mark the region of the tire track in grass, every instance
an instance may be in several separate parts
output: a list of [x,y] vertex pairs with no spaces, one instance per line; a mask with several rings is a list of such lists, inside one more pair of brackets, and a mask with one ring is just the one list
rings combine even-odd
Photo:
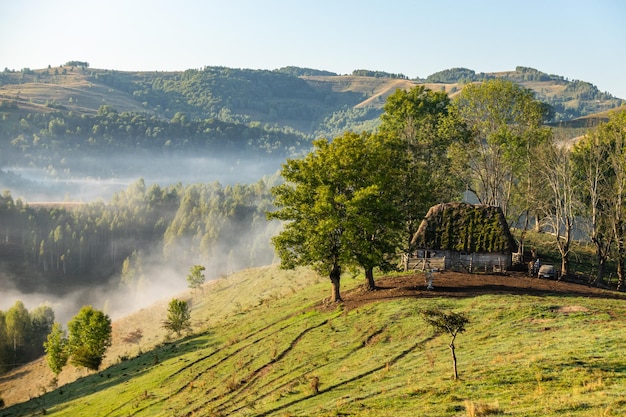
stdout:
[[305,401],[316,396],[323,395],[343,386],[357,381],[373,374],[379,371],[386,369],[388,365],[394,365],[410,353],[423,346],[429,341],[433,340],[435,337],[434,335],[409,347],[393,358],[389,361],[365,372],[343,381],[320,390],[317,394],[310,394],[302,398],[298,399],[258,414],[255,416],[260,417],[270,415]]
[[[258,343],[267,337],[276,334],[293,325],[292,323],[283,326],[272,332],[268,335],[266,335],[238,348],[221,359],[213,365],[204,371],[209,370],[227,360],[244,350]],[[234,344],[221,349],[217,349],[207,355],[201,357],[189,363],[174,373],[168,376],[163,382],[164,383],[197,364],[202,362],[217,354],[222,352]],[[302,313],[294,313],[267,325],[266,326],[248,334],[245,338],[235,344],[239,344],[260,334],[275,326],[301,314]],[[194,381],[200,376],[198,375],[190,382]],[[179,392],[178,390],[175,394]]]
[[[369,334],[361,344],[349,350],[342,356],[336,359],[335,362],[344,360],[346,358],[351,356],[356,352],[363,348],[367,347],[376,337],[384,332],[389,327],[386,325],[381,328],[376,330]],[[293,378],[270,391],[265,394],[256,397],[255,402],[262,400],[297,382],[305,376],[300,374],[298,377]],[[237,408],[229,410],[230,413],[240,411],[248,405],[244,405]],[[281,377],[278,377],[268,382],[263,386],[268,386],[272,384],[272,381],[278,380]],[[293,373],[297,370],[305,366],[304,364],[292,370],[289,373]],[[317,367],[318,370],[330,364],[328,363]]]
[[[247,377],[244,379],[245,383],[241,384],[237,388],[232,395],[225,398],[227,396],[218,396],[211,398],[207,398],[203,403],[199,405],[190,412],[197,413],[212,402],[222,399],[223,403],[215,410],[221,413],[225,412],[227,408],[224,404],[224,402],[231,402],[235,399],[240,397],[249,391],[250,387],[268,370],[273,366],[285,358],[298,344],[308,333],[325,325],[333,318],[339,317],[340,313],[330,318],[327,318],[320,322],[304,329],[297,335],[281,353],[271,360],[249,373]],[[231,413],[237,410],[230,410]]]
[[[283,325],[270,333],[248,343],[234,350],[216,362],[196,373],[194,377],[188,380],[176,390],[165,396],[142,407],[137,407],[133,409],[132,416],[159,403],[167,401],[180,394],[184,391],[204,374],[213,369],[251,347],[267,338],[277,334],[307,318],[308,316],[298,313],[294,313],[249,334],[243,339],[239,343],[246,341],[259,334],[297,316],[302,315],[300,320]],[[165,385],[168,381],[187,370],[209,359],[219,353],[223,353],[224,349],[216,349],[210,353],[188,363],[164,379],[160,384]],[[111,415],[132,402],[129,401],[122,404],[109,412],[105,416]],[[206,393],[207,394],[214,389],[209,389]],[[325,319],[326,322],[330,319]]]

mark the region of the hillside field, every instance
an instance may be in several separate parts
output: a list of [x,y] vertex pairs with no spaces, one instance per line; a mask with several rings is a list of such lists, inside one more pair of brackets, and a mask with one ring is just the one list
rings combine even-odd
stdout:
[[[333,306],[322,301],[330,295],[330,282],[308,270],[284,271],[274,266],[247,270],[206,284],[203,290],[176,295],[192,302],[193,335],[171,341],[160,327],[169,299],[114,322],[114,344],[108,353],[102,371],[95,373],[66,369],[60,375],[58,388],[50,385],[53,376],[41,360],[0,377],[0,395],[8,406],[0,411],[2,417],[46,415],[59,416],[403,416],[626,416],[626,362],[623,351],[626,295],[577,284],[535,279],[518,272],[507,275],[472,275],[450,272],[436,273],[433,291],[426,291],[422,273],[378,278],[378,291],[362,291],[363,276],[342,277],[344,303]],[[469,314],[468,328],[455,342],[461,380],[453,381],[448,334],[436,335],[419,316],[419,311],[430,306]]]

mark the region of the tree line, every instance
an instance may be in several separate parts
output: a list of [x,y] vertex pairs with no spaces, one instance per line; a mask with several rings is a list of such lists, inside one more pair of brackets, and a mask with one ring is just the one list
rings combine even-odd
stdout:
[[[150,286],[152,277],[148,271],[155,261],[182,268],[196,264],[210,265],[207,275],[212,278],[243,268],[271,264],[275,255],[268,243],[279,227],[278,223],[266,222],[264,213],[273,206],[269,188],[264,181],[249,185],[223,186],[219,183],[147,187],[143,180],[139,180],[125,190],[115,194],[109,203],[93,202],[69,208],[57,207],[32,207],[6,192],[0,198],[0,259],[3,265],[3,281],[18,275],[20,280],[10,283],[25,294],[34,291],[62,295],[74,288],[99,285],[115,277],[118,287],[133,295]],[[9,311],[0,313],[0,373],[43,354],[43,342],[52,330],[54,312],[47,306],[38,308],[29,313],[20,300]],[[100,364],[93,358],[80,358],[74,350],[74,358],[60,347],[59,354],[68,354],[71,361],[85,363],[94,370]],[[69,337],[63,329],[56,329],[58,343]]]
[[[223,186],[219,183],[147,187],[143,180],[139,180],[115,195],[109,203],[97,202],[83,204],[69,208],[55,207],[31,207],[6,192],[0,199],[1,236],[0,255],[5,262],[5,269],[23,277],[16,284],[22,292],[39,291],[59,294],[74,285],[91,285],[107,281],[112,275],[121,275],[121,284],[134,288],[149,279],[140,272],[145,261],[142,257],[153,252],[155,245],[164,262],[212,264],[214,269],[211,276],[222,274],[238,268],[270,264],[274,256],[267,244],[277,225],[265,222],[264,211],[271,207],[269,188],[263,181],[250,185]],[[220,262],[208,262],[215,259]]]
[[263,126],[257,123],[246,124],[225,122],[217,119],[192,120],[182,113],[176,113],[169,121],[143,113],[119,112],[110,105],[102,105],[96,115],[79,114],[74,112],[28,113],[24,115],[17,113],[0,124],[0,136],[6,141],[2,146],[2,163],[36,163],[39,167],[51,163],[56,165],[61,158],[61,154],[71,162],[72,158],[91,152],[102,151],[112,154],[116,154],[135,150],[150,151],[162,153],[205,152],[210,154],[229,152],[237,154],[272,154],[286,156],[308,145],[306,137],[292,130]]
[[31,361],[41,356],[44,352],[43,344],[51,330],[55,320],[54,312],[49,306],[43,305],[28,311],[23,302],[17,300],[12,307],[5,311],[0,311],[0,374]]
[[286,182],[272,189],[277,209],[268,213],[268,218],[285,222],[284,229],[272,239],[283,267],[310,266],[331,280],[332,286],[331,300],[340,302],[340,276],[347,269],[362,268],[368,289],[376,288],[372,273],[376,267],[384,271],[398,254],[411,252],[410,241],[429,207],[436,203],[457,200],[464,191],[471,191],[481,204],[501,207],[508,221],[521,228],[520,253],[524,253],[525,233],[532,228],[554,234],[553,244],[561,256],[561,279],[572,274],[571,265],[573,233],[590,219],[589,239],[597,246],[597,285],[606,285],[603,265],[609,258],[615,264],[618,277],[617,290],[624,290],[624,194],[626,183],[626,147],[626,112],[614,113],[609,122],[592,130],[572,148],[544,124],[551,112],[550,107],[537,100],[533,92],[507,80],[495,79],[467,86],[452,100],[445,94],[418,86],[409,91],[398,90],[387,99],[378,132],[346,133],[331,140],[314,141],[314,150],[302,158],[288,160],[280,173]]

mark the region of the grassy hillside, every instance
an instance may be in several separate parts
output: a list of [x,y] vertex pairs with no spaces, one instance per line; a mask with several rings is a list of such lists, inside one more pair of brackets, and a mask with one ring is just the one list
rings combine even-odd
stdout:
[[134,97],[120,90],[92,80],[90,74],[80,68],[67,68],[65,74],[54,74],[53,70],[36,70],[29,74],[13,73],[0,77],[0,99],[16,102],[24,112],[40,112],[71,111],[88,114],[95,114],[101,105],[110,105],[121,111],[146,111],[145,107]]
[[[139,316],[116,322],[115,344],[107,359],[110,367],[55,389],[40,386],[40,397],[0,411],[2,417],[39,415],[68,416],[262,416],[266,415],[289,416],[317,415],[326,416],[470,416],[493,415],[522,416],[620,416],[626,413],[626,362],[623,355],[623,334],[626,300],[615,293],[596,290],[585,297],[571,284],[552,283],[521,277],[499,277],[519,285],[519,291],[506,291],[504,285],[490,284],[486,276],[458,276],[469,285],[482,290],[472,293],[448,287],[445,274],[435,279],[436,292],[414,291],[425,282],[420,274],[404,278],[404,287],[386,287],[372,295],[355,290],[363,278],[344,277],[343,284],[346,305],[338,307],[317,303],[329,294],[330,284],[307,270],[283,271],[270,267],[243,272],[207,285],[202,293],[191,294],[196,334],[177,341],[165,342],[163,334],[153,333],[164,316],[163,310],[145,311]],[[418,310],[434,306],[469,314],[470,325],[456,340],[461,381],[452,381],[448,335],[436,335],[419,317]],[[136,345],[127,340],[135,327],[143,329],[143,337]],[[543,289],[528,289],[542,283]],[[29,371],[21,369],[23,379]]]
[[298,71],[291,72],[208,67],[177,72],[131,72],[66,66],[36,70],[8,71],[0,72],[0,111],[16,105],[23,113],[52,112],[56,111],[95,114],[102,105],[109,105],[121,112],[127,111],[148,113],[169,120],[183,114],[189,119],[217,119],[228,122],[247,123],[254,122],[293,129],[308,135],[318,136],[335,136],[346,130],[371,130],[376,127],[387,96],[399,88],[408,89],[419,83],[435,91],[443,90],[454,96],[468,83],[496,77],[509,79],[534,91],[539,99],[553,106],[555,110],[555,121],[566,121],[615,108],[623,101],[600,91],[590,83],[542,73],[531,68],[519,67],[514,71],[483,74],[476,74],[470,70],[454,69],[431,75],[426,80],[350,75],[334,75],[321,71],[310,71],[302,73],[326,74],[294,76]]

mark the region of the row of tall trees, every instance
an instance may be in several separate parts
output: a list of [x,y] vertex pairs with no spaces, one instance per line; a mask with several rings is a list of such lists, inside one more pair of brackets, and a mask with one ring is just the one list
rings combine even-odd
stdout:
[[624,265],[626,257],[626,247],[624,243],[626,236],[626,111],[612,113],[608,122],[600,125],[590,131],[583,139],[576,143],[568,157],[568,162],[563,175],[564,185],[572,187],[572,211],[571,220],[576,221],[576,216],[582,212],[589,224],[589,236],[595,248],[597,268],[596,284],[604,284],[605,265],[610,258],[615,262],[618,281],[617,288],[626,289]]
[[271,207],[269,187],[262,181],[252,185],[223,186],[218,183],[163,187],[157,185],[147,186],[143,180],[139,180],[125,190],[116,194],[109,203],[95,202],[67,208],[55,207],[31,207],[5,193],[0,199],[0,256],[9,272],[24,277],[14,284],[23,292],[46,291],[61,295],[71,287],[98,284],[109,281],[111,276],[120,275],[122,284],[136,286],[147,278],[142,273],[145,262],[154,262],[147,254],[158,252],[160,261],[187,266],[200,263],[211,266],[210,278],[236,269],[271,263],[274,255],[268,243],[278,226],[265,220],[264,211]]
[[[409,242],[429,207],[435,203],[458,199],[463,191],[472,191],[480,203],[501,207],[511,224],[522,225],[521,252],[525,231],[533,227],[551,232],[562,259],[561,272],[564,277],[571,273],[569,260],[574,228],[591,215],[596,229],[591,236],[598,246],[598,262],[604,262],[609,253],[617,263],[618,288],[623,288],[624,228],[623,200],[626,172],[624,161],[624,113],[613,117],[610,122],[591,132],[572,152],[543,123],[550,118],[550,108],[537,100],[532,92],[508,81],[496,79],[468,86],[452,101],[445,95],[418,86],[409,91],[398,91],[388,98],[379,132],[358,134],[347,132],[331,141],[316,141],[312,152],[301,159],[288,159],[281,172],[286,182],[273,189],[277,210],[268,214],[268,218],[286,221],[284,230],[272,240],[284,266],[309,265],[330,278],[333,288],[332,301],[340,300],[339,281],[343,268],[364,268],[368,288],[374,288],[373,268],[386,268],[393,255],[410,250]],[[597,283],[603,282],[600,269]]]
[[4,120],[0,127],[1,146],[3,151],[1,162],[20,163],[33,163],[40,166],[42,161],[57,166],[62,153],[66,164],[71,166],[73,159],[93,151],[104,151],[113,155],[130,150],[150,151],[161,153],[204,151],[209,153],[268,154],[288,155],[301,149],[307,143],[304,136],[292,130],[263,126],[258,123],[231,123],[214,119],[192,119],[181,113],[177,113],[169,120],[134,112],[119,112],[111,106],[103,104],[95,115],[80,114],[72,112],[38,113],[23,114],[16,112]]
[[[271,264],[274,257],[269,241],[280,225],[265,220],[265,211],[271,208],[269,188],[261,181],[252,185],[223,186],[218,183],[165,187],[155,185],[147,187],[143,180],[139,180],[125,190],[118,193],[108,203],[96,202],[65,209],[58,207],[31,207],[5,193],[0,199],[0,260],[3,268],[1,278],[3,287],[15,286],[22,292],[45,292],[63,295],[75,289],[98,285],[117,279],[118,285],[130,294],[151,286],[150,272],[158,262],[178,270],[200,263],[208,266],[207,274],[209,279],[242,268]],[[43,353],[43,343],[52,329],[55,313],[47,306],[28,312],[20,301],[10,309],[0,313],[0,372],[38,357]],[[97,347],[77,348],[71,325],[68,334],[58,327],[49,347],[59,372],[66,361],[96,369],[99,365]],[[20,276],[19,280],[9,282],[11,276]]]
[[28,362],[44,354],[43,344],[51,330],[55,319],[54,312],[49,306],[43,305],[28,312],[23,302],[17,301],[6,311],[0,311],[0,375],[12,368]]

